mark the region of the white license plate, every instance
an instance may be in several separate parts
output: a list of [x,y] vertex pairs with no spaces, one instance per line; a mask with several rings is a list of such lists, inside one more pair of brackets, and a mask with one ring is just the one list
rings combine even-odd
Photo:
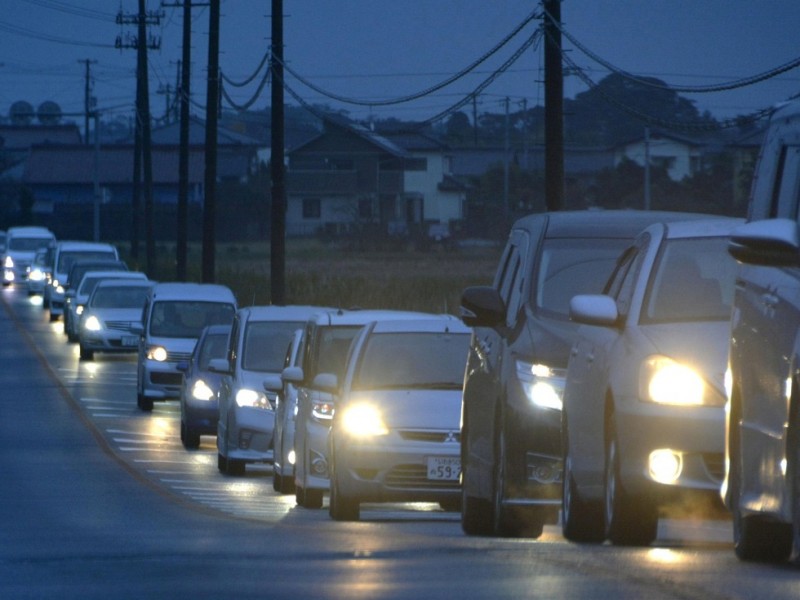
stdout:
[[461,470],[460,457],[427,457],[427,478],[431,480],[458,481]]
[[129,347],[133,347],[138,345],[139,338],[135,336],[123,336],[121,339],[122,346]]

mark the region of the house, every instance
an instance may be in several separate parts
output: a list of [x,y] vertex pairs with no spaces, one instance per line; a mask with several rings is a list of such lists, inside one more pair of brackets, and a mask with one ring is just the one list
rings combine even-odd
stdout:
[[654,130],[650,130],[649,134],[644,130],[641,137],[625,141],[617,146],[614,150],[614,165],[617,166],[625,160],[631,160],[644,168],[649,155],[649,165],[664,168],[672,181],[680,181],[697,173],[702,169],[705,143],[671,133]]
[[338,234],[354,232],[363,227],[379,227],[384,233],[403,235],[418,232],[428,232],[432,225],[438,232],[463,219],[467,189],[453,177],[449,151],[444,145],[416,132],[400,132],[380,133],[338,115],[323,116],[323,130],[318,136],[288,151],[286,231],[288,235],[309,235],[320,232]]

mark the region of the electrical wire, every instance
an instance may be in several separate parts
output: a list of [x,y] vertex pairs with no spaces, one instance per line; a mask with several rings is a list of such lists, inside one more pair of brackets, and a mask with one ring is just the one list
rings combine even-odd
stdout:
[[254,80],[268,60],[270,53],[268,49],[253,74],[243,81],[241,82],[235,82],[229,78],[222,72],[220,73],[222,79],[231,85],[235,87],[243,87],[247,85]]

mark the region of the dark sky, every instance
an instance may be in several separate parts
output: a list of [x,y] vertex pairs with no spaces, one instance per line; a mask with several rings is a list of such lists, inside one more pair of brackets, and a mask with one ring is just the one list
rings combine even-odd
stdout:
[[[437,92],[408,103],[369,107],[332,100],[326,94],[362,101],[393,100],[424,91],[466,68],[494,47],[541,5],[534,0],[285,0],[285,58],[291,68],[323,92],[314,90],[287,74],[287,83],[306,102],[327,104],[350,111],[352,116],[425,120],[455,104],[487,80],[534,33],[539,21],[531,21],[510,42],[471,73]],[[657,77],[675,85],[709,86],[760,74],[799,57],[800,2],[795,0],[563,0],[561,17],[566,31],[585,48],[611,66],[641,76]],[[135,14],[137,0],[4,0],[0,26],[0,111],[5,115],[14,101],[24,100],[36,107],[47,99],[57,102],[65,113],[83,111],[85,60],[91,60],[92,90],[99,108],[109,115],[130,116],[134,103],[136,51],[114,49],[115,37],[135,33],[135,27],[115,24],[116,13]],[[269,85],[259,91],[262,75],[255,72],[268,49],[270,33],[270,0],[222,0],[220,68],[227,79],[240,83],[253,77],[248,86],[225,86],[236,105],[259,109],[269,104]],[[516,106],[543,104],[543,45],[535,44],[480,94],[480,112],[501,112],[505,96]],[[754,112],[800,92],[800,68],[773,79],[733,91],[684,95],[718,118]],[[147,0],[147,10],[163,10],[165,16],[152,32],[161,38],[161,50],[150,53],[151,112],[158,117],[166,110],[166,91],[174,91],[181,50],[182,8],[161,7],[161,1]],[[194,8],[192,96],[199,114],[205,102],[205,67],[207,63],[208,8]],[[564,37],[563,44],[571,59],[597,82],[610,72]],[[567,98],[587,89],[587,84],[573,75],[565,80]]]

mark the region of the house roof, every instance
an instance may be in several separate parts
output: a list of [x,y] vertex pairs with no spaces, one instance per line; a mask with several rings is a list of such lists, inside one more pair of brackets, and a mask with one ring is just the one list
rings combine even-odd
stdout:
[[[217,127],[217,134],[218,145],[241,145],[262,147],[269,145],[269,141],[256,139],[250,136],[222,127]],[[176,145],[180,143],[180,122],[175,122],[152,129],[151,134],[152,143],[158,145]],[[189,125],[189,145],[205,145],[205,121],[195,116],[190,116]],[[133,138],[129,136],[121,142],[132,143]]]
[[0,149],[7,150],[26,150],[36,144],[80,144],[82,139],[78,126],[73,124],[53,125],[48,126],[40,125],[0,125]]
[[400,158],[410,158],[411,154],[404,148],[392,140],[372,130],[341,115],[329,113],[322,116],[324,131],[320,134],[309,140],[291,149],[290,152],[296,152],[301,150],[315,141],[326,136],[336,129],[343,129],[377,147],[383,151]]
[[[63,184],[85,184],[94,180],[94,149],[89,146],[34,146],[25,162],[22,180],[28,184],[50,185]],[[98,170],[100,185],[129,184],[133,181],[133,160],[134,146],[126,145],[101,146],[98,156]],[[157,184],[176,184],[178,180],[179,154],[177,146],[154,146],[152,152],[152,162],[153,182]],[[249,173],[249,155],[231,152],[220,149],[217,156],[217,173],[220,178],[239,177]],[[204,178],[205,164],[204,149],[200,146],[190,147],[189,162],[189,183],[202,183]]]

